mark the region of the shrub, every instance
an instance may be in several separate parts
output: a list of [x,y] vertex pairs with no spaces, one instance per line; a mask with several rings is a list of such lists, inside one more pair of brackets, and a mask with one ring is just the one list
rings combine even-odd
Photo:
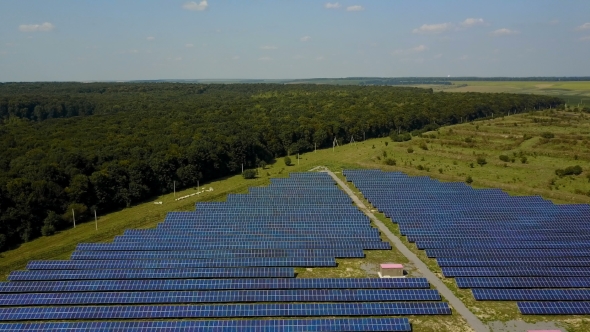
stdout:
[[420,170],[424,170],[424,167],[421,165],[419,165],[415,167],[417,168],[415,169]]
[[443,173],[443,169],[441,168],[438,169],[438,170],[441,175]]
[[375,145],[372,145],[372,149],[375,149]]
[[499,159],[504,162],[509,162],[510,160],[511,159],[507,156],[505,155],[501,155],[500,154]]
[[396,164],[396,160],[391,158],[388,158],[384,160],[384,163],[387,165],[391,166],[395,166]]
[[385,151],[383,151],[383,157],[387,157],[387,152]]
[[390,138],[395,142],[402,142],[411,140],[411,136],[409,133],[405,133],[397,134],[396,132],[392,131],[391,135],[390,133]]
[[578,165],[574,166],[571,166],[567,167],[564,169],[557,169],[554,173],[560,177],[562,177],[570,175],[579,175],[583,172],[582,168]]
[[388,142],[386,140],[385,142],[385,146],[388,146]]
[[257,173],[254,169],[246,169],[242,174],[243,178],[246,179],[254,179],[256,177]]
[[522,156],[520,160],[521,160],[521,163],[526,164],[527,162],[527,158],[526,156]]
[[472,163],[470,163],[469,166],[470,168],[474,168],[474,164]]
[[424,150],[428,150],[427,144],[425,142],[421,142],[419,146],[420,148]]
[[287,157],[284,157],[284,162],[286,166],[291,166],[292,164],[291,158],[289,156],[285,156]]
[[414,149],[412,147],[408,147],[407,150],[408,153],[413,153],[414,151]]
[[468,137],[463,140],[467,143],[472,143],[473,141],[474,140],[470,137]]
[[468,184],[470,184],[474,181],[473,180],[471,176],[467,176],[466,180],[464,181]]
[[532,136],[528,134],[524,134],[523,136],[523,140],[528,140],[532,138]]
[[481,166],[486,165],[484,164],[488,164],[487,163],[486,159],[482,157],[478,157],[477,159],[477,163]]
[[550,139],[554,138],[554,134],[550,132],[543,132],[542,134],[541,132],[541,137],[546,139]]

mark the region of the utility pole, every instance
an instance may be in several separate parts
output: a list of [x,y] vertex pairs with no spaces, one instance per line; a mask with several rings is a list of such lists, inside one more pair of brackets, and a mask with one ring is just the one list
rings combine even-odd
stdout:
[[298,166],[300,164],[300,160],[299,153],[297,154]]
[[314,153],[317,153],[317,143],[314,143]]
[[97,218],[96,209],[94,209],[95,223],[95,229],[98,230]]
[[175,192],[175,181],[173,181],[173,186],[174,190],[173,188],[174,192],[174,197],[176,197]]
[[76,227],[75,216],[74,209],[72,209],[73,221],[73,225],[75,229]]
[[199,180],[197,181],[198,183],[198,191],[200,191],[200,187]]
[[242,168],[242,174],[244,171],[244,167],[243,163],[241,164]]

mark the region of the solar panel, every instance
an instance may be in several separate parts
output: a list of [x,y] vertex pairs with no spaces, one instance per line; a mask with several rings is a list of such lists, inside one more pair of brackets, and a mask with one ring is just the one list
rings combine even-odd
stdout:
[[590,302],[517,302],[517,305],[521,313],[525,315],[585,315],[590,314]]
[[590,288],[590,277],[457,277],[455,280],[459,288],[586,288],[586,287]]
[[590,277],[590,268],[584,267],[441,267],[442,272],[445,277],[474,276],[553,276],[557,276]]
[[364,249],[387,250],[391,249],[391,245],[387,242],[378,242],[366,242],[344,243],[338,242],[334,243],[324,242],[298,242],[294,243],[266,242],[236,242],[228,244],[202,244],[180,243],[173,244],[165,243],[86,243],[78,244],[75,250],[100,250],[98,251],[111,250],[120,251],[131,250],[135,251],[140,250],[154,251],[161,250],[215,250],[238,249]]
[[425,251],[428,256],[432,258],[437,257],[487,257],[491,258],[508,257],[548,257],[590,257],[590,249],[479,249],[475,248],[465,249],[426,249]]
[[66,320],[99,319],[191,318],[257,317],[295,317],[334,316],[374,316],[397,315],[451,315],[451,310],[447,303],[441,302],[374,302],[364,303],[314,303],[292,304],[234,304],[212,305],[146,305],[124,306],[119,305],[107,306],[71,306],[49,307],[26,307],[0,308],[0,320],[5,321],[40,320]]
[[115,269],[93,270],[47,270],[25,271],[12,271],[7,280],[14,281],[56,280],[85,280],[114,279],[118,280],[125,279],[173,279],[196,278],[257,278],[261,277],[271,278],[275,277],[284,278],[294,277],[294,268],[277,267],[273,268],[198,268],[192,269],[188,268],[182,269]]
[[258,332],[294,332],[317,331],[349,331],[353,332],[360,331],[412,331],[408,318],[331,318],[329,319],[300,319],[246,320],[210,320],[192,321],[188,320],[180,321],[139,321],[135,322],[123,321],[101,322],[64,322],[32,323],[6,323],[0,324],[0,330],[9,332],[64,331],[76,332],[95,331],[121,331],[134,332],[157,331],[189,331],[198,332],[223,331]]
[[442,267],[457,266],[469,267],[486,266],[492,267],[495,266],[502,266],[506,267],[513,266],[528,266],[547,267],[551,266],[574,267],[590,267],[590,258],[569,257],[559,258],[512,258],[498,259],[481,257],[460,258],[437,258],[438,265]]
[[149,280],[84,280],[62,281],[34,281],[0,282],[0,293],[52,292],[78,292],[101,291],[156,291],[201,290],[282,289],[427,289],[431,286],[425,278],[302,278],[272,278],[250,279],[165,279],[161,280],[155,279]]
[[116,260],[127,259],[131,260],[142,259],[148,259],[152,260],[159,259],[194,259],[213,258],[266,257],[329,257],[352,258],[359,258],[366,257],[362,249],[303,249],[299,250],[263,249],[261,250],[220,250],[212,251],[208,250],[166,251],[74,251],[71,256],[71,260]]
[[383,301],[441,301],[438,291],[429,289],[303,289],[298,290],[235,290],[213,291],[167,291],[145,292],[82,292],[58,293],[0,294],[0,306],[65,305],[116,304],[124,304],[205,303],[269,302],[360,302]]
[[586,301],[590,300],[590,289],[490,289],[474,288],[472,292],[476,300],[480,300],[487,301],[491,300],[500,301]]
[[177,259],[155,260],[65,260],[43,261],[32,261],[27,265],[27,269],[32,270],[77,270],[106,269],[169,269],[235,267],[264,267],[287,266],[305,266],[309,267],[322,266],[336,266],[335,258],[326,257],[265,257],[259,258],[227,258],[205,259]]

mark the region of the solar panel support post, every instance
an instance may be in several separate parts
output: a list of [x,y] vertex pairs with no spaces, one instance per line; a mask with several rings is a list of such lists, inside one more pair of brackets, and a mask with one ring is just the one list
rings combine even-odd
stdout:
[[75,217],[74,209],[72,209],[73,220],[73,224],[74,228],[76,228]]

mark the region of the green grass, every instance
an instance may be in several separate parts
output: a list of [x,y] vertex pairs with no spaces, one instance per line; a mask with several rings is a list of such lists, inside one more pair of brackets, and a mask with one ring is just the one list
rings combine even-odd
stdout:
[[[259,170],[259,177],[254,180],[246,180],[237,175],[203,185],[215,189],[211,192],[176,202],[172,194],[156,197],[151,201],[100,217],[97,231],[93,222],[87,222],[49,237],[43,237],[22,245],[16,249],[2,253],[0,257],[0,271],[4,279],[11,270],[24,269],[28,260],[45,259],[67,259],[78,242],[108,242],[128,228],[154,228],[169,211],[192,210],[196,201],[224,200],[228,193],[245,193],[248,187],[267,185],[270,177],[288,176],[290,172],[305,171],[322,164],[337,172],[350,168],[378,168],[391,171],[402,171],[412,175],[425,175],[445,181],[463,181],[471,175],[474,187],[501,188],[515,195],[540,195],[557,203],[590,203],[589,163],[590,159],[590,116],[584,114],[545,111],[480,121],[442,128],[437,132],[431,132],[403,143],[394,143],[388,138],[379,138],[340,147],[302,154],[299,160],[292,156],[293,166],[286,167],[281,159],[264,170]],[[484,321],[521,319],[527,321],[551,320],[562,323],[572,331],[587,331],[590,320],[579,316],[550,317],[540,316],[520,316],[514,302],[475,302],[470,291],[457,289],[453,279],[443,279],[459,298]],[[324,277],[373,277],[380,262],[398,262],[408,264],[407,259],[395,250],[366,251],[366,259],[339,259],[337,268],[296,269],[299,278]],[[470,331],[460,316],[448,316],[410,317],[415,331]],[[555,169],[579,164],[585,171],[580,175],[560,178],[555,175]],[[436,273],[441,276],[435,261],[428,258],[402,237],[403,241]],[[398,228],[381,214],[376,215],[399,237]],[[397,166],[387,166],[382,162],[386,158],[394,158]],[[552,132],[555,137],[548,140],[539,137],[544,132]],[[516,161],[503,162],[499,159],[499,155],[507,155]],[[476,162],[478,156],[485,158],[488,163],[481,167]],[[194,192],[194,187],[177,193],[181,196]],[[420,274],[409,265],[408,270],[412,277]],[[527,156],[526,164],[521,162],[521,156]],[[163,205],[155,205],[152,201],[162,201]],[[414,153],[408,153],[408,147],[413,147]],[[420,149],[425,144],[428,150]]]

